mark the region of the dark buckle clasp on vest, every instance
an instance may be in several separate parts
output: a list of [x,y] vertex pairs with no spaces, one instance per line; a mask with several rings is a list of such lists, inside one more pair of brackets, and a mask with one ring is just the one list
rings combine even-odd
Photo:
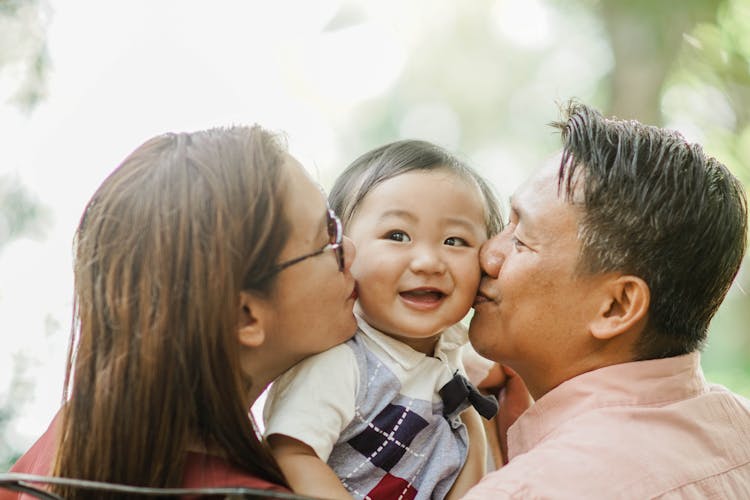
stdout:
[[439,392],[444,404],[443,413],[446,416],[450,415],[466,401],[475,408],[480,415],[488,420],[497,414],[499,407],[498,402],[495,396],[481,394],[477,388],[465,377],[456,371],[452,379],[441,388]]

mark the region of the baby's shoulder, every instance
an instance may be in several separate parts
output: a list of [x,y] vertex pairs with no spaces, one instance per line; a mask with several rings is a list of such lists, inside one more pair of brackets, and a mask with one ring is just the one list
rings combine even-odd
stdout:
[[359,368],[352,349],[345,344],[340,344],[325,351],[310,356],[299,362],[275,380],[271,388],[269,399],[276,398],[280,396],[287,397],[289,393],[300,391],[305,392],[311,387],[350,386],[356,388],[359,383]]
[[304,371],[313,367],[321,365],[327,366],[332,365],[342,367],[356,362],[355,356],[352,345],[348,342],[337,345],[319,353],[310,356],[293,367],[298,371]]

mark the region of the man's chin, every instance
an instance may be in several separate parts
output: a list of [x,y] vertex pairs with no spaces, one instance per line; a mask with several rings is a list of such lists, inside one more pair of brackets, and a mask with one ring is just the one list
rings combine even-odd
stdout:
[[491,328],[492,324],[491,320],[488,316],[484,316],[482,312],[475,309],[472,316],[470,321],[469,332],[470,338],[473,331],[477,337],[481,336],[486,333],[491,335],[491,332],[486,332],[487,329]]
[[[486,358],[491,359],[488,355],[489,348],[488,348],[491,343],[486,342],[485,339],[486,338],[479,330],[481,329],[472,326],[469,331],[469,340],[472,346],[477,353]],[[474,324],[472,320],[472,325]]]
[[484,357],[494,361],[498,361],[497,357],[498,353],[493,352],[503,334],[496,327],[497,323],[489,316],[484,317],[479,313],[475,313],[471,320],[468,333],[469,340],[477,353]]

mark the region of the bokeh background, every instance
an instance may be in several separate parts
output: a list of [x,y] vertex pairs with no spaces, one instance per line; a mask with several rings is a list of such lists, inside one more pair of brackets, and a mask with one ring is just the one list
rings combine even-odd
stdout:
[[[287,135],[291,150],[326,189],[349,160],[386,141],[409,137],[431,140],[458,153],[489,178],[503,198],[559,148],[559,138],[546,124],[558,117],[558,104],[573,96],[610,114],[677,129],[727,165],[748,187],[750,177],[750,0],[381,0],[169,1],[87,2],[76,0],[0,0],[0,471],[5,471],[44,429],[60,403],[72,303],[72,236],[83,206],[101,181],[129,152],[154,134],[256,122]],[[703,364],[708,378],[750,397],[750,272],[746,263],[712,325]]]

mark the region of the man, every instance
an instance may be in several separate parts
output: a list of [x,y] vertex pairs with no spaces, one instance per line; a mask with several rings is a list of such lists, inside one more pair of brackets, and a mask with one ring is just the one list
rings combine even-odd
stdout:
[[[750,498],[750,402],[704,380],[699,363],[708,325],[737,273],[746,247],[747,205],[743,187],[723,165],[683,139],[678,133],[629,121],[606,119],[590,108],[571,101],[563,121],[554,125],[561,130],[564,144],[559,168],[543,170],[513,194],[509,226],[484,246],[479,256],[484,272],[469,333],[477,352],[512,369],[523,379],[534,402],[507,431],[509,464],[485,477],[464,498]],[[520,380],[511,377],[506,390]]]

